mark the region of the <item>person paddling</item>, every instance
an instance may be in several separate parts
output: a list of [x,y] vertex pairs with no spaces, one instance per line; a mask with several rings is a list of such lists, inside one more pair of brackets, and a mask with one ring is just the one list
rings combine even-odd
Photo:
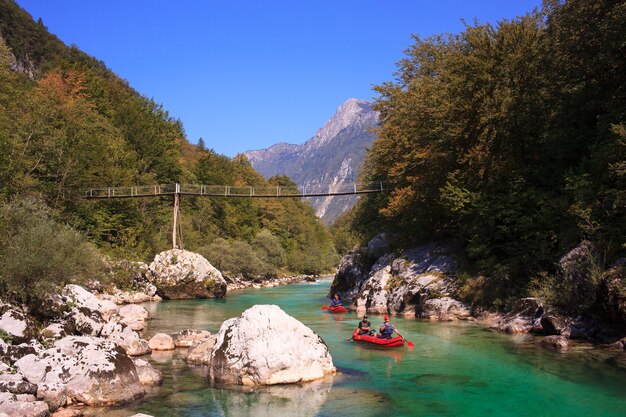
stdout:
[[360,336],[361,335],[371,335],[375,333],[374,331],[370,329],[371,325],[371,324],[368,320],[368,316],[364,315],[362,320],[360,321],[358,327]]
[[331,300],[330,307],[337,307],[342,305],[342,302],[338,294],[335,294],[333,299]]
[[398,335],[400,335],[396,330],[389,320],[389,316],[384,316],[384,323],[381,324],[379,329],[380,333],[377,337],[379,338],[386,339],[391,339],[392,336],[394,332],[398,333]]

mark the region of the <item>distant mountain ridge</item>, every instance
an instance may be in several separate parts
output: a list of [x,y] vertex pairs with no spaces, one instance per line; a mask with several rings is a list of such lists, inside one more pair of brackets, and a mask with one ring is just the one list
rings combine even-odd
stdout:
[[[255,169],[267,178],[277,175],[287,175],[297,184],[306,186],[335,185],[352,182],[357,178],[359,168],[363,162],[367,148],[375,139],[375,135],[369,130],[378,125],[378,114],[367,101],[351,98],[341,105],[334,114],[316,133],[312,138],[302,144],[277,143],[266,149],[243,152]],[[310,200],[320,218],[327,224],[331,224],[343,213],[353,206],[357,200],[356,196],[322,197]]]

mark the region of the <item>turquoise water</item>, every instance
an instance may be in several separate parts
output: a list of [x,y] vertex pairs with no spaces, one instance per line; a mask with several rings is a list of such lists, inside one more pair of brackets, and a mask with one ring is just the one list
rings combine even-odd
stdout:
[[[253,304],[276,304],[320,334],[330,349],[339,374],[321,381],[295,386],[270,387],[249,392],[238,389],[213,388],[208,385],[205,367],[190,368],[183,361],[185,349],[154,354],[147,358],[164,373],[164,385],[149,393],[142,402],[118,409],[92,410],[90,416],[122,417],[141,412],[155,416],[400,416],[530,416],[559,417],[626,416],[626,358],[624,354],[590,348],[586,345],[574,346],[567,354],[539,348],[536,341],[527,336],[512,336],[495,333],[473,323],[433,323],[397,318],[391,320],[405,337],[415,344],[414,348],[380,350],[345,341],[359,322],[356,313],[335,315],[322,311],[331,280],[324,280],[314,284],[306,283],[259,290],[246,290],[228,294],[227,300],[201,300],[164,302],[147,306],[155,319],[151,320],[143,337],[159,332],[171,333],[184,328],[196,328],[217,332],[224,319],[238,316]],[[377,326],[382,317],[370,316],[370,321]]]

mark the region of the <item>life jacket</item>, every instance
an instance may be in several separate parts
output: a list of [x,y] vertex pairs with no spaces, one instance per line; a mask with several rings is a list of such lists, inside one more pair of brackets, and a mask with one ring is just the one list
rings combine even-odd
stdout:
[[392,324],[390,323],[384,323],[383,326],[384,326],[381,330],[381,335],[387,336],[391,336],[395,330]]
[[366,320],[361,320],[359,324],[359,329],[364,329],[362,328],[367,327],[369,329],[371,327],[371,323],[370,322]]

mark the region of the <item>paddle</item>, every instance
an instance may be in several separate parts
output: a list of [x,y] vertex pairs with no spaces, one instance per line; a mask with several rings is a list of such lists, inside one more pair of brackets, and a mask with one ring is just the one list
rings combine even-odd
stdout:
[[345,341],[347,342],[352,341],[354,338],[356,330],[355,329],[355,333],[354,331],[353,334],[350,338]]
[[402,337],[403,340],[407,342],[407,346],[410,348],[413,348],[414,346],[414,344],[406,339],[405,339],[403,335],[396,330],[398,329],[394,329],[397,334],[401,337]]

